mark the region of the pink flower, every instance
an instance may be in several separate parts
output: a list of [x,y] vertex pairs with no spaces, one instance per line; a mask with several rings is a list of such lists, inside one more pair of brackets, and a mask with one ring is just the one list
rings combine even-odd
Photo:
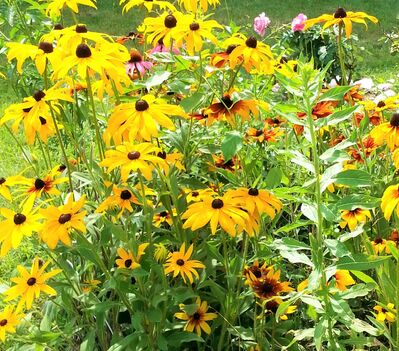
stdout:
[[146,71],[151,69],[153,65],[151,62],[145,61],[144,61],[142,56],[137,50],[133,49],[132,49],[130,53],[131,58],[126,64],[126,71],[129,76],[134,78],[136,76],[137,72],[142,76],[144,75]]
[[[163,43],[159,43],[148,53],[152,54],[157,53],[170,52],[170,50],[169,49],[165,47]],[[175,55],[179,55],[180,53],[179,49],[175,47],[173,47],[172,50]]]
[[265,14],[264,12],[254,19],[254,31],[260,35],[263,36],[265,35],[265,31],[268,26],[269,26],[271,22],[269,18],[265,16]]
[[307,16],[305,14],[301,13],[298,16],[293,19],[292,24],[292,32],[301,31],[301,32],[304,30],[305,24],[304,22],[307,20]]

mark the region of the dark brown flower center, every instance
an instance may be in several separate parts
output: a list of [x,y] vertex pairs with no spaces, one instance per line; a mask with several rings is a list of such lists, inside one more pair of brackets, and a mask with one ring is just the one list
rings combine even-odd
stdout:
[[263,281],[260,286],[260,292],[264,294],[269,294],[273,292],[274,290],[274,285],[269,283],[270,282],[264,281]]
[[46,125],[47,124],[47,120],[44,118],[40,116],[39,117],[39,118],[41,125]]
[[227,108],[231,108],[232,107],[234,103],[229,96],[224,96],[221,100],[223,103]]
[[385,103],[384,101],[379,101],[377,105],[377,107],[381,108],[387,105]]
[[6,181],[7,180],[3,177],[1,177],[0,180],[0,185],[4,184]]
[[28,113],[31,111],[32,107],[28,107],[30,108],[25,108],[24,107],[23,112]]
[[190,30],[195,31],[200,29],[200,25],[198,23],[194,22],[195,23],[191,23],[189,27],[190,27]]
[[43,189],[45,186],[46,185],[44,181],[43,180],[38,178],[37,180],[36,178],[34,185],[37,190]]
[[255,132],[256,137],[257,137],[263,134],[263,130],[256,130],[256,134]]
[[83,24],[80,24],[76,25],[75,31],[78,33],[87,33],[88,31],[87,27],[85,27],[87,26]]
[[229,45],[226,50],[227,55],[228,54],[231,54],[233,50],[238,46],[234,45]]
[[219,199],[214,199],[211,204],[212,208],[215,209],[219,209],[223,207],[224,205],[223,200]]
[[53,28],[55,30],[60,30],[64,29],[63,25],[59,23],[57,24],[55,24]]
[[169,15],[165,17],[164,22],[165,27],[168,28],[172,28],[176,27],[177,23],[177,19],[171,14],[169,14]]
[[182,266],[186,263],[185,262],[183,259],[178,259],[176,262],[177,265]]
[[168,154],[164,151],[160,151],[162,152],[158,152],[157,156],[160,158],[165,159],[166,159],[167,155]]
[[136,51],[131,51],[130,54],[130,58],[129,63],[135,63],[142,62],[143,59],[140,53]]
[[133,152],[129,152],[127,157],[128,157],[129,160],[135,160],[139,158],[141,154],[139,153],[141,152],[135,151],[131,151]]
[[192,317],[193,319],[197,321],[201,319],[201,317],[200,313],[197,312],[196,311]]
[[40,42],[38,48],[42,50],[43,50],[43,52],[47,54],[48,53],[52,53],[53,51],[53,45],[51,43],[47,42]]
[[123,190],[120,195],[121,199],[125,200],[129,200],[132,196],[131,192],[128,190]]
[[27,280],[27,285],[32,286],[36,284],[36,278],[34,277],[32,277]]
[[250,188],[248,192],[248,194],[252,196],[256,196],[259,195],[259,190],[255,188]]
[[38,102],[42,100],[41,99],[45,97],[46,94],[42,91],[40,90],[38,91],[33,94],[33,98]]
[[72,214],[61,214],[58,220],[58,221],[60,224],[64,224],[71,220],[72,216]]
[[124,263],[126,268],[129,268],[132,264],[132,260],[130,259],[126,259]]
[[136,111],[142,112],[143,111],[147,110],[149,108],[149,104],[147,103],[148,102],[142,99],[140,99],[136,101],[135,106]]
[[66,165],[62,165],[64,164],[60,165],[57,171],[60,172],[62,172],[67,168]]
[[2,327],[6,326],[7,322],[8,323],[7,319],[2,319],[0,322],[0,327]]
[[254,37],[252,36],[248,38],[245,43],[247,47],[254,48],[258,47],[257,46],[257,39]]
[[26,220],[27,219],[25,215],[21,213],[16,213],[13,220],[16,225],[19,225],[23,224]]
[[167,217],[168,216],[168,212],[164,211],[160,212],[159,216],[160,214],[160,217]]
[[345,10],[341,7],[339,7],[334,14],[334,18],[343,18],[347,17],[347,14]]
[[194,197],[196,197],[200,194],[199,193],[198,191],[194,191],[190,194]]
[[252,272],[256,278],[260,278],[262,275],[261,271],[258,269],[257,269]]
[[375,244],[382,244],[383,243],[383,239],[381,237],[377,237],[374,241]]
[[391,126],[395,127],[399,127],[399,113],[394,113],[391,118],[390,122]]
[[91,57],[92,54],[90,49],[88,45],[84,44],[79,44],[76,49],[76,56],[79,58],[87,58]]

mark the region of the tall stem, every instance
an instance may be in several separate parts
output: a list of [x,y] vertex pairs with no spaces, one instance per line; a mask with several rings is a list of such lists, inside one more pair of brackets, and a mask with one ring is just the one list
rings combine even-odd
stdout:
[[342,80],[341,79],[342,84],[340,85],[346,85],[348,84],[347,79],[346,70],[345,68],[344,55],[342,43],[342,37],[343,27],[342,23],[339,23],[338,36],[338,53],[340,65]]

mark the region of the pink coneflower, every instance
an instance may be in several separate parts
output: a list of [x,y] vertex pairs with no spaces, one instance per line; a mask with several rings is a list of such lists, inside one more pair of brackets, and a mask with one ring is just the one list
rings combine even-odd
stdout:
[[265,17],[265,13],[264,12],[254,19],[254,31],[263,37],[265,34],[266,29],[267,29],[271,22],[269,18],[266,15]]
[[293,19],[291,27],[292,28],[292,32],[301,31],[303,31],[305,26],[305,21],[307,20],[307,16],[302,13],[300,13]]
[[126,71],[129,76],[133,79],[137,77],[137,73],[139,73],[141,77],[142,76],[146,73],[145,72],[151,69],[153,65],[151,62],[145,61],[144,61],[142,56],[137,50],[133,49],[132,49],[130,53],[130,59],[126,64]]
[[[159,40],[157,44],[149,53],[151,54],[167,52],[170,52],[170,48],[167,48],[164,44],[162,40],[163,39]],[[174,54],[179,55],[180,53],[179,49],[175,47],[173,47],[172,50]]]

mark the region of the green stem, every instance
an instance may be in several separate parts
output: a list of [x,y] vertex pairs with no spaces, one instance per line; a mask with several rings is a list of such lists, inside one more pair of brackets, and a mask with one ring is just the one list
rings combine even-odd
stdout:
[[338,36],[338,53],[341,71],[342,78],[341,80],[342,84],[340,85],[346,85],[348,84],[347,79],[345,66],[343,49],[342,44],[342,35],[343,27],[342,23],[339,23]]

